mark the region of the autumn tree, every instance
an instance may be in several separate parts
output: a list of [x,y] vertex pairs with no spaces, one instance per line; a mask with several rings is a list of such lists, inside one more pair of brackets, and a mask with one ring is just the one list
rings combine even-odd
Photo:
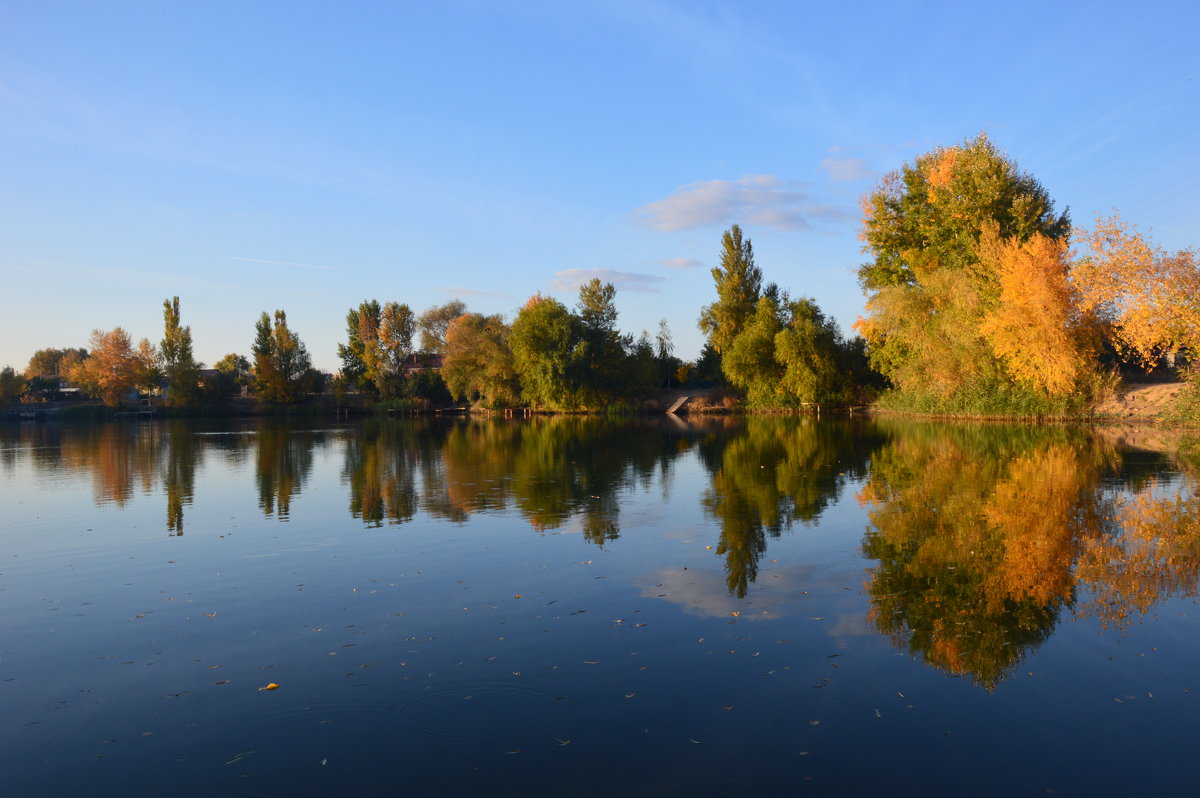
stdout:
[[88,351],[83,348],[48,348],[37,350],[31,357],[24,373],[27,379],[32,380],[39,377],[50,376],[67,376],[73,367],[88,356]]
[[451,320],[446,330],[442,374],[448,388],[453,396],[460,399],[477,400],[486,406],[501,407],[514,405],[519,401],[520,385],[514,367],[513,353],[509,345],[510,328],[500,315],[487,316],[476,313],[465,313]]
[[741,228],[736,224],[723,234],[720,265],[711,270],[718,296],[717,301],[703,309],[698,325],[713,348],[719,355],[724,355],[756,309],[761,292],[762,273],[755,264],[751,239],[743,239]]
[[228,374],[235,378],[238,384],[249,384],[249,378],[252,373],[252,365],[245,356],[235,353],[228,353],[214,364],[214,368],[221,373]]
[[[1018,356],[1013,346],[1018,337],[1012,314],[999,307],[1017,296],[1015,280],[1019,248],[1038,235],[1045,289],[1056,284],[1047,248],[1065,244],[1070,231],[1068,215],[1056,213],[1046,190],[982,135],[956,146],[936,148],[890,174],[863,201],[864,214],[862,238],[871,260],[859,269],[859,279],[867,295],[867,316],[855,325],[868,341],[871,363],[903,392],[951,404],[964,396],[1019,392],[1022,385],[1052,386],[1062,394],[1066,380],[1044,379],[1059,366],[1033,367],[1028,346]],[[1008,262],[982,253],[981,240],[987,230],[991,240],[1009,247]],[[1071,313],[1059,314],[1045,325],[1064,324]],[[1027,250],[1023,267],[1027,272],[1035,261]],[[1067,359],[1080,350],[1079,342],[1072,341]],[[1002,276],[1007,268],[1009,291],[1004,293]],[[992,319],[987,335],[983,329],[985,319]],[[1036,371],[1041,377],[1024,379]]]
[[1077,239],[1086,249],[1086,255],[1075,262],[1071,269],[1071,279],[1082,298],[1083,307],[1096,313],[1110,325],[1118,349],[1133,356],[1147,366],[1152,366],[1165,356],[1172,365],[1177,352],[1193,358],[1200,354],[1200,259],[1195,249],[1167,252],[1118,216],[1099,218],[1093,230],[1076,230]]
[[283,404],[297,402],[318,382],[318,376],[311,366],[311,359],[299,336],[288,328],[285,311],[275,310],[274,321],[264,310],[256,324],[256,335],[252,350],[254,358],[254,389],[260,399],[269,403]]
[[413,352],[412,345],[415,329],[415,316],[407,305],[389,301],[383,306],[378,327],[373,337],[363,339],[364,363],[366,367],[364,376],[372,382],[382,397],[391,398],[401,394],[405,362]]
[[1094,370],[1095,354],[1093,346],[1096,324],[1094,315],[1081,311],[1077,292],[1068,279],[1067,243],[1036,232],[1023,243],[1014,237],[1001,241],[994,225],[988,225],[980,241],[980,260],[994,270],[1001,290],[995,306],[985,313],[980,325],[981,333],[1015,379],[1049,395],[1070,393]]
[[189,404],[195,400],[198,388],[200,365],[193,359],[191,326],[181,326],[180,321],[179,299],[177,295],[171,301],[164,301],[164,336],[160,344],[159,352],[163,373],[167,381],[169,403],[176,406]]
[[466,304],[460,300],[456,299],[443,305],[431,307],[424,311],[417,320],[417,329],[419,333],[420,351],[428,353],[444,354],[446,349],[448,328],[453,320],[463,315],[467,312]]
[[415,316],[407,304],[389,302],[381,307],[377,300],[368,300],[347,314],[347,343],[339,346],[339,355],[343,361],[342,374],[344,378],[383,398],[392,398],[402,394],[405,363],[413,353],[412,343],[416,327]]
[[131,389],[141,387],[152,388],[159,375],[157,364],[157,352],[147,339],[142,339],[135,349],[129,334],[122,328],[118,327],[108,332],[93,330],[90,339],[91,354],[72,368],[70,377],[84,392],[98,397],[110,406],[119,405],[124,394]]

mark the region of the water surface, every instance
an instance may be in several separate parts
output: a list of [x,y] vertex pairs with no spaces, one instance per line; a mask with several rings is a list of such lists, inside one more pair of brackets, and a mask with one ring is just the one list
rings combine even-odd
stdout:
[[1115,433],[1063,428],[770,418],[617,422],[555,418],[499,421],[371,421],[349,425],[134,423],[87,426],[11,425],[0,429],[0,760],[9,794],[236,795],[715,795],[786,790],[817,795],[1065,795],[1190,794],[1194,789],[1185,747],[1200,729],[1196,592],[1200,563],[1200,507],[1188,442],[1132,446]]

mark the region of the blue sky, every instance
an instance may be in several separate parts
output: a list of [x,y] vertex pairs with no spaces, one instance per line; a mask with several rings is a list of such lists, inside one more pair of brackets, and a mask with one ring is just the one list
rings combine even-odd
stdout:
[[858,200],[884,173],[939,144],[953,144],[984,130],[1083,225],[1115,208],[1170,249],[1199,244],[1200,5],[1192,3],[866,3],[851,5],[752,2],[72,3],[9,3],[0,33],[0,363],[22,368],[36,348],[86,345],[90,330],[123,326],[135,337],[162,338],[162,300],[177,294],[199,358],[211,363],[230,351],[248,354],[258,313],[283,308],[320,368],[335,370],[346,310],[367,298],[407,302],[416,312],[459,296],[475,311],[512,314],[536,290],[574,305],[578,282],[595,275],[615,283],[622,330],[638,333],[668,319],[680,356],[694,358],[702,343],[695,318],[715,294],[711,278],[723,229],[739,222],[752,239],[765,278],[816,301],[848,328],[863,306],[853,272],[863,259],[858,238]]

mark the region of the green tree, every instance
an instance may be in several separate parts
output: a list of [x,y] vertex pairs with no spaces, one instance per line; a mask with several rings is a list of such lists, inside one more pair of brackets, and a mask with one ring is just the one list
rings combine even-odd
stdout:
[[1056,240],[1065,240],[1071,232],[1068,212],[1056,214],[1047,190],[982,134],[960,145],[936,148],[889,174],[864,201],[863,239],[871,260],[859,269],[859,278],[868,293],[887,285],[912,285],[921,283],[922,271],[931,267],[962,271],[982,277],[986,284],[990,275],[978,271],[977,243],[985,225],[995,223],[1000,239],[1014,238],[1023,242],[1036,232]]
[[467,313],[454,318],[446,330],[442,375],[453,397],[480,402],[485,406],[502,407],[515,405],[519,399],[520,385],[515,371],[513,354],[509,344],[510,329],[500,315],[485,316],[477,313]]
[[775,360],[784,368],[778,389],[793,402],[827,402],[842,399],[844,383],[843,374],[839,367],[842,353],[846,347],[836,323],[825,316],[813,300],[803,298],[791,303],[789,321],[786,327],[778,332],[775,339]]
[[252,348],[254,357],[254,389],[260,400],[274,404],[295,403],[316,386],[319,376],[312,368],[310,357],[299,336],[288,328],[285,311],[275,310],[273,325],[271,317],[264,311],[256,324],[256,338]]
[[417,321],[417,328],[419,333],[420,351],[428,353],[444,354],[447,343],[447,334],[449,326],[453,320],[463,315],[467,312],[466,304],[460,300],[456,299],[443,305],[429,308],[421,314]]
[[577,336],[576,332],[577,320],[561,302],[538,294],[531,298],[519,312],[511,327],[510,342],[516,371],[520,379],[522,398],[532,406],[553,409],[575,409],[579,403],[570,376]]
[[176,406],[186,405],[195,401],[198,389],[200,366],[194,359],[190,326],[185,327],[180,324],[179,299],[178,295],[169,301],[164,301],[164,336],[160,344],[159,354],[163,372],[167,381],[169,404]]
[[629,386],[626,349],[631,343],[623,338],[616,327],[618,313],[615,304],[616,288],[610,283],[603,283],[596,277],[580,286],[577,310],[577,338],[572,357],[571,377],[579,393],[580,401],[589,406],[599,406],[624,394]]
[[228,353],[213,365],[218,375],[205,379],[203,390],[204,401],[213,404],[225,403],[241,393],[243,387],[253,384],[253,368],[246,357],[235,353]]
[[37,350],[31,357],[24,375],[31,380],[39,377],[50,376],[67,376],[73,367],[88,356],[88,351],[83,348],[67,348],[63,349],[48,348]]
[[722,357],[722,367],[731,385],[746,393],[748,403],[761,407],[778,406],[784,400],[779,387],[785,371],[777,360],[775,350],[776,338],[784,329],[783,311],[771,296],[763,296],[758,302],[754,314],[749,317]]
[[658,331],[655,337],[656,349],[656,359],[658,370],[658,383],[660,387],[670,388],[673,381],[679,382],[677,375],[682,363],[680,359],[674,356],[674,345],[672,335],[667,320],[665,318],[660,319]]
[[716,352],[723,356],[732,345],[734,340],[755,311],[761,292],[762,273],[755,264],[751,239],[743,239],[741,228],[736,224],[723,234],[720,265],[710,271],[716,284],[718,298],[716,302],[703,309],[698,325]]
[[0,405],[14,404],[25,391],[27,386],[27,380],[10,366],[0,370]]
[[360,304],[358,308],[352,308],[347,312],[346,321],[347,343],[338,345],[338,355],[342,362],[341,375],[346,382],[363,390],[374,391],[374,384],[364,378],[367,367],[364,358],[364,341],[374,337],[380,323],[382,310],[377,300],[368,300]]
[[624,390],[626,394],[643,395],[661,386],[660,360],[656,355],[654,344],[648,331],[643,330],[640,336],[630,347],[628,353],[624,358],[623,373]]

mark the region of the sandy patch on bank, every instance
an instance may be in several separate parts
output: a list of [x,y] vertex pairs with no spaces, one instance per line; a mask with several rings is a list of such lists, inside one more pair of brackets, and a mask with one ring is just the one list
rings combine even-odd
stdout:
[[1174,406],[1176,400],[1185,387],[1184,382],[1168,382],[1166,383],[1131,383],[1119,388],[1117,394],[1097,407],[1095,412],[1098,416],[1121,419],[1148,420],[1155,420],[1160,418]]

